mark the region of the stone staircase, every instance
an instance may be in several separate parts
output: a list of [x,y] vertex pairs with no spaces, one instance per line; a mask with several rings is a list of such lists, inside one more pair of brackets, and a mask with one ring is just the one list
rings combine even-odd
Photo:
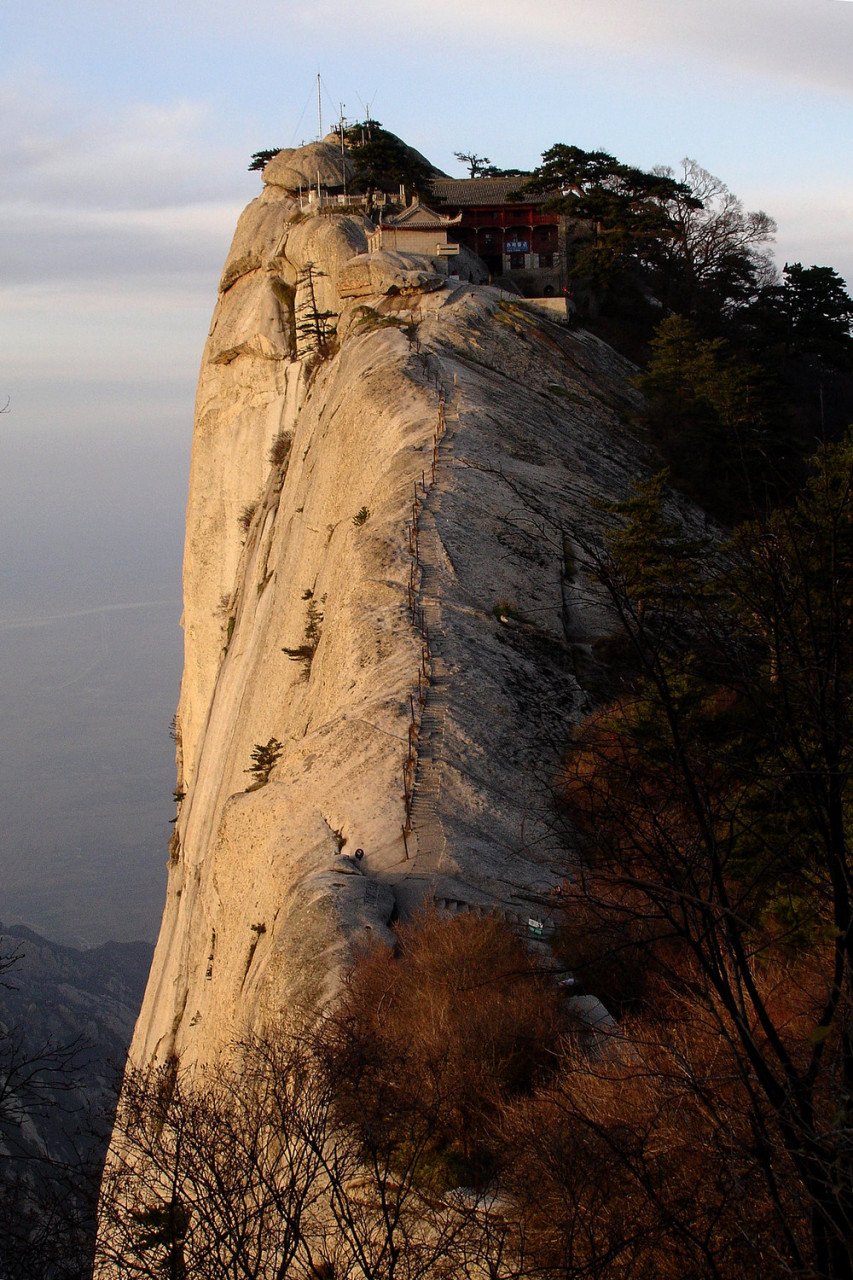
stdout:
[[521,929],[525,924],[525,918],[517,912],[499,904],[471,901],[447,896],[439,890],[433,898],[433,902],[439,915],[446,918],[456,916],[469,914],[496,917],[516,929]]
[[439,868],[445,848],[445,838],[441,822],[439,805],[444,761],[444,740],[446,719],[449,702],[449,675],[443,652],[444,634],[441,623],[441,610],[437,593],[438,536],[432,518],[424,511],[421,517],[419,544],[422,571],[420,601],[430,640],[430,677],[420,723],[417,748],[418,759],[413,791],[411,819],[417,839],[417,856],[419,873],[429,873]]
[[452,877],[445,880],[442,876],[446,839],[441,816],[441,792],[445,764],[444,743],[451,688],[450,666],[446,654],[446,635],[443,623],[441,601],[441,570],[442,548],[434,516],[441,502],[441,468],[452,459],[452,425],[458,424],[458,411],[454,408],[447,415],[447,431],[439,443],[437,483],[429,492],[421,512],[419,524],[419,556],[421,576],[418,600],[429,635],[430,651],[430,676],[420,722],[411,813],[411,821],[417,840],[414,874],[418,880],[433,880],[432,900],[438,914],[444,918],[468,914],[494,916],[503,920],[534,949],[540,944],[530,935],[529,918],[532,912],[523,906],[461,897]]
[[430,491],[420,516],[419,555],[421,574],[419,601],[429,636],[430,654],[430,676],[420,722],[417,750],[418,758],[413,790],[411,821],[417,840],[418,875],[435,873],[441,865],[446,843],[440,816],[440,802],[444,756],[444,737],[450,690],[450,676],[445,654],[445,639],[440,598],[440,574],[441,546],[432,508],[440,502],[440,473],[452,457],[452,421],[458,422],[458,409],[447,415],[447,428],[438,446],[437,484]]

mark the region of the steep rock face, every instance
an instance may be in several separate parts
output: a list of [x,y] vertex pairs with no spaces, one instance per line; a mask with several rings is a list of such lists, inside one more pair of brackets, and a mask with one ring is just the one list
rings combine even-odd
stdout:
[[[629,422],[638,405],[628,366],[602,343],[535,315],[488,288],[443,281],[413,261],[412,288],[403,290],[389,264],[366,262],[365,219],[302,216],[283,189],[270,184],[239,220],[200,375],[188,506],[184,580],[186,659],[178,717],[180,804],[162,929],[131,1053],[138,1065],[176,1053],[185,1063],[211,1059],[244,1029],[295,1001],[332,992],[345,947],[367,930],[383,933],[391,916],[433,899],[442,911],[492,910],[521,925],[545,909],[557,848],[550,788],[567,728],[585,706],[577,672],[603,621],[574,564],[569,528],[595,496],[624,495],[640,463]],[[281,745],[265,786],[253,783],[252,752],[272,740]],[[316,348],[309,321],[321,311],[337,315],[336,335]]]
[[296,149],[286,148],[278,152],[264,168],[263,177],[265,184],[281,187],[292,192],[309,189],[319,182],[323,186],[341,187],[345,180],[352,178],[353,170],[349,157],[342,156],[339,139],[334,135],[328,135],[326,139]]

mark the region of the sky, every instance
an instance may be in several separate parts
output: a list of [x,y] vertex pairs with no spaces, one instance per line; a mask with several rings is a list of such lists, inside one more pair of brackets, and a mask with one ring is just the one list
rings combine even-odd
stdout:
[[253,151],[308,141],[317,134],[316,75],[321,75],[324,132],[342,109],[350,121],[370,113],[452,175],[463,172],[453,153],[472,150],[501,166],[528,168],[556,141],[603,149],[641,168],[693,158],[727,183],[749,209],[764,209],[777,221],[776,260],[833,265],[853,286],[853,2],[846,0],[469,0],[464,6],[450,0],[241,0],[145,0],[30,0],[5,11],[0,59],[0,408],[0,540],[0,702],[5,741],[0,748],[0,920],[25,922],[69,942],[155,934],[162,898],[174,768],[168,730],[180,676],[180,555],[195,380],[219,276],[239,210],[260,191],[259,175],[246,170]]

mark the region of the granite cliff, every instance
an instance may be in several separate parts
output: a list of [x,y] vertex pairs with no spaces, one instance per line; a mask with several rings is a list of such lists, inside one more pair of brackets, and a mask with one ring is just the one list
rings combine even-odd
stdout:
[[177,719],[179,804],[163,923],[130,1057],[139,1066],[175,1055],[185,1064],[213,1059],[238,1033],[299,1000],[331,994],[348,947],[368,930],[382,936],[394,916],[433,900],[441,911],[494,911],[522,927],[546,911],[556,849],[550,785],[568,725],[584,710],[583,671],[605,626],[576,560],[570,532],[595,498],[624,496],[643,459],[630,425],[638,404],[628,364],[598,340],[480,283],[474,259],[462,263],[463,279],[449,278],[442,262],[367,250],[368,220],[359,208],[300,209],[296,181],[335,160],[333,146],[279,155],[266,169],[264,191],[242,214],[226,264],[199,377],[187,519],[184,582],[185,667]]

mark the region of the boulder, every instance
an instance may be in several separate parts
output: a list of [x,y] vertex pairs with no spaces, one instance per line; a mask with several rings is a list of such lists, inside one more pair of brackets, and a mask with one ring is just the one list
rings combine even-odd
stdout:
[[264,168],[262,175],[265,185],[282,188],[291,193],[314,187],[319,183],[323,187],[343,187],[345,166],[347,180],[352,176],[353,168],[348,157],[342,163],[340,144],[324,141],[310,143],[297,149],[284,149],[276,154]]
[[408,294],[436,291],[447,283],[446,274],[438,271],[430,258],[384,250],[371,253],[363,253],[351,259],[339,273],[337,283],[338,291],[343,299],[375,295]]
[[[351,259],[365,252],[367,245],[366,220],[358,216],[324,216],[320,215],[297,221],[292,225],[283,244],[280,259],[270,261],[277,268],[282,267],[285,278],[292,271],[298,276],[310,263],[316,270],[315,287],[324,293],[324,285],[336,290],[338,281]],[[337,299],[323,297],[323,305],[337,306]]]

